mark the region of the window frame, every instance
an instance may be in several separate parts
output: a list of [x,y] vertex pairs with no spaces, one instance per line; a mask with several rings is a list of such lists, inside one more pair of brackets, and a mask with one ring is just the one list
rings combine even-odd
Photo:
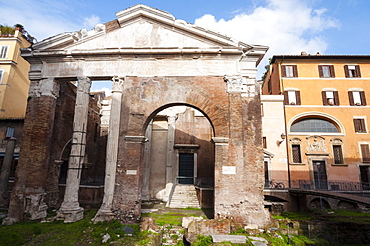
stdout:
[[354,127],[354,131],[357,133],[367,133],[367,130],[365,118],[361,117],[356,117],[354,118],[353,119]]
[[[312,117],[308,117],[306,118],[301,118],[293,122],[290,127],[289,130],[290,133],[313,133],[318,134],[316,133],[329,134],[336,134],[341,133],[340,129],[336,124],[329,120],[324,118]],[[336,131],[335,132],[331,131],[312,131],[312,129],[333,129],[333,131],[335,127]],[[299,127],[297,126],[295,127],[299,129],[297,130],[293,129],[298,122],[302,124],[299,124],[307,127]],[[317,124],[325,122],[326,125],[320,125],[318,128]],[[306,123],[302,121],[308,121],[311,120],[311,122]],[[326,124],[328,123],[332,124],[330,125]],[[312,122],[316,120],[317,122]],[[311,126],[315,125],[315,127]]]
[[[299,144],[295,143],[291,145],[292,158],[292,162],[295,163],[302,163],[302,151],[301,144]],[[295,156],[299,157],[295,160]]]
[[362,162],[365,163],[370,163],[370,150],[369,143],[360,143],[361,159]]
[[[298,90],[287,90],[283,92],[284,96],[284,104],[287,105],[301,105],[301,100],[300,91]],[[294,96],[295,102],[294,102],[289,99],[293,99],[292,98],[288,96],[292,94],[293,94],[294,91]],[[292,93],[289,93],[290,92]]]
[[[334,66],[332,65],[318,65],[319,77],[322,78],[333,78],[335,77],[335,73]],[[325,71],[324,73],[324,68],[327,68],[328,69],[328,73],[327,75],[329,76],[326,76]]]
[[[323,105],[326,106],[339,106],[340,104],[339,100],[339,96],[338,91],[334,90],[324,90],[326,91],[322,91],[322,95]],[[333,103],[330,103],[328,99],[329,99],[328,96],[328,92],[332,92],[333,94]]]
[[8,55],[9,49],[10,46],[8,45],[0,45],[0,59],[7,59]]
[[2,83],[2,80],[4,76],[4,69],[0,68],[0,83]]
[[[350,106],[365,106],[367,105],[365,92],[362,90],[350,90],[349,92],[348,90],[348,95]],[[361,102],[359,103],[355,103],[355,102],[354,98],[355,100],[354,92],[358,92],[359,94],[359,95]]]
[[5,138],[12,138],[14,136],[15,128],[13,127],[7,127],[6,135]]
[[361,77],[361,75],[360,66],[358,65],[344,65],[344,70],[346,79],[347,78],[357,78]]
[[[293,78],[298,77],[298,72],[297,65],[281,65],[282,77],[289,78]],[[291,68],[291,73],[288,74],[287,71],[288,68]]]

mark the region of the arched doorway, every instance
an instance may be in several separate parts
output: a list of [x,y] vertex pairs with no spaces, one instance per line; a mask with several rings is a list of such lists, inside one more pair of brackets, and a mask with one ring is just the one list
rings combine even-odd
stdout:
[[166,202],[168,207],[192,207],[213,208],[214,160],[214,145],[211,141],[214,136],[214,129],[208,118],[201,112],[193,107],[183,105],[177,106],[166,107],[155,115],[153,115],[145,134],[147,140],[145,144],[144,163],[144,169],[142,189],[142,201],[159,201]]

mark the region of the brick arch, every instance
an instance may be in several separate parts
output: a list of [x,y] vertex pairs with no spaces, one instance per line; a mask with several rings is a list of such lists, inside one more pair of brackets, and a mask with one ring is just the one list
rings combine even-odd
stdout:
[[[194,93],[190,93],[186,101],[182,102],[173,102],[168,103],[162,101],[155,104],[149,109],[153,111],[147,117],[143,125],[142,134],[144,134],[147,127],[150,122],[157,113],[166,108],[177,106],[188,106],[196,109],[203,113],[204,115],[209,121],[213,129],[214,136],[223,136],[227,135],[228,131],[228,126],[227,121],[224,120],[228,117],[227,113],[216,104],[210,100],[204,97]],[[195,97],[198,100],[194,100]],[[165,103],[161,105],[160,103]]]

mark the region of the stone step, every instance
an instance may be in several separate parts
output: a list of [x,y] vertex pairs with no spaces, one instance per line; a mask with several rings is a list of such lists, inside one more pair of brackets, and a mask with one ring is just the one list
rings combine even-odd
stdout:
[[182,208],[191,207],[200,208],[200,207],[196,191],[194,186],[192,185],[176,185],[175,189],[168,207],[175,208]]

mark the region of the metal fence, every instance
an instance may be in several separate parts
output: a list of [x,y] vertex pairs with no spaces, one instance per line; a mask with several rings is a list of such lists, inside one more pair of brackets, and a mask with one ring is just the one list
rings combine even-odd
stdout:
[[366,182],[350,182],[338,181],[316,180],[291,180],[289,186],[289,181],[285,180],[281,181],[282,180],[274,180],[270,181],[265,181],[265,189],[284,189],[288,188],[292,189],[311,190],[317,190],[340,191],[370,191],[370,183]]

